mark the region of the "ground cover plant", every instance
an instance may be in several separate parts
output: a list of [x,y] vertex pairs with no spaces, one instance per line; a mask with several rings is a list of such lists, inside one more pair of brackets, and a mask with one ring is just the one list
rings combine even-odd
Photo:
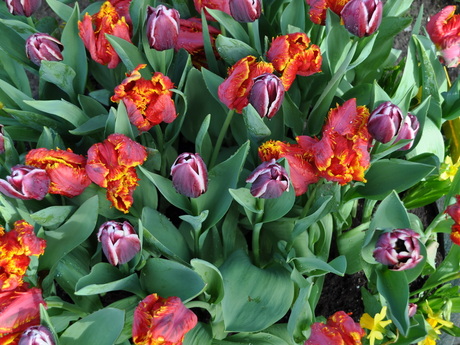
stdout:
[[[291,345],[300,344],[435,344],[441,332],[460,337],[460,328],[451,321],[451,314],[460,312],[459,286],[451,283],[460,277],[460,143],[460,84],[454,76],[460,60],[460,15],[451,4],[432,16],[425,26],[423,7],[415,18],[409,15],[411,0],[175,0],[162,2],[151,0],[113,0],[87,3],[56,0],[7,0],[0,2],[0,219],[0,344],[95,345],[161,344],[208,345],[255,344]],[[348,277],[360,278],[356,308],[343,307],[322,316],[318,306],[346,296]],[[404,51],[393,47],[396,36],[410,30],[410,41]],[[435,210],[428,219],[420,219],[418,210]],[[41,7],[47,7],[52,15],[36,16]],[[327,286],[333,276],[335,295]]]

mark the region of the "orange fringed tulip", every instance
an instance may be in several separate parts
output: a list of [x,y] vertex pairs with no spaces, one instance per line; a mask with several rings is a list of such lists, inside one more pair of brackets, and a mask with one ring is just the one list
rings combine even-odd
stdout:
[[456,6],[453,5],[445,7],[439,12],[432,16],[427,23],[426,28],[430,38],[440,52],[441,56],[441,62],[445,63],[447,67],[457,67],[460,62],[460,14],[455,14]]
[[279,141],[268,141],[261,145],[258,150],[259,157],[263,161],[269,161],[272,159],[276,159],[284,158],[288,161],[291,181],[297,196],[304,194],[307,190],[309,185],[318,181],[319,179],[316,168],[312,163],[313,162],[312,157],[297,144],[290,144]]
[[147,157],[147,151],[142,145],[122,134],[114,133],[101,143],[97,143],[91,146],[88,152],[88,159],[86,169],[89,177],[93,182],[102,187],[107,188],[107,198],[115,208],[127,214],[133,202],[132,194],[137,185],[138,178],[135,167],[145,161]]
[[84,190],[91,182],[86,173],[85,168],[86,160],[83,156],[73,153],[71,149],[63,150],[49,150],[45,148],[32,149],[25,157],[25,164],[45,170],[51,180],[50,187],[48,192],[52,194],[60,194],[69,197],[73,197],[81,194]]
[[365,331],[361,328],[359,324],[355,322],[349,315],[342,311],[338,311],[328,318],[326,324],[317,322],[312,325],[311,330],[311,335],[304,345],[317,345],[321,344],[340,345],[362,345],[361,338],[365,335]]
[[290,88],[297,75],[304,76],[308,76],[321,71],[322,57],[319,46],[310,43],[310,38],[305,34],[299,32],[285,35],[274,38],[267,53],[267,57],[277,71],[282,74],[281,79],[286,91]]
[[341,12],[346,3],[347,3],[351,0],[306,0],[306,3],[311,6],[309,12],[310,19],[313,23],[321,25],[325,24],[327,9],[329,8],[330,10],[338,15],[340,15]]
[[300,136],[296,139],[301,147],[312,155],[320,176],[329,181],[335,181],[343,185],[352,181],[352,180],[366,182],[364,174],[370,165],[370,156],[369,149],[371,138],[366,126],[369,115],[369,110],[363,106],[356,107],[356,99],[350,99],[341,106],[330,110],[327,121],[322,132],[322,138],[315,142],[310,137]]
[[162,122],[171,123],[177,116],[175,106],[172,97],[172,91],[170,91],[174,86],[171,80],[166,76],[159,72],[155,73],[150,80],[142,78],[139,70],[145,68],[146,64],[140,64],[132,72],[127,74],[127,78],[124,79],[122,83],[115,88],[115,95],[110,98],[114,102],[118,102],[122,101],[126,107],[130,122],[134,125],[141,131],[147,131],[154,126]]
[[46,246],[46,241],[36,237],[33,226],[23,220],[14,222],[14,228],[10,231],[6,233],[0,225],[0,291],[10,291],[15,289],[23,284],[23,277],[30,262],[30,255],[38,256],[43,254]]
[[261,61],[257,61],[257,58],[253,56],[247,56],[236,62],[228,71],[228,76],[218,88],[218,94],[220,101],[226,105],[230,109],[234,109],[236,112],[241,113],[244,107],[249,104],[249,95],[253,85],[254,85],[254,78],[266,73],[271,73],[274,71],[273,64]]
[[130,28],[126,21],[125,17],[120,15],[112,4],[108,0],[102,4],[99,12],[91,16],[87,12],[82,21],[78,21],[79,34],[86,48],[90,53],[92,59],[98,63],[104,65],[111,69],[116,67],[121,60],[115,50],[106,38],[106,34],[117,36],[131,43],[130,34]]
[[40,324],[40,305],[46,305],[46,304],[42,297],[42,291],[38,288],[27,288],[26,284],[25,284],[12,291],[0,291],[0,344],[17,345],[22,334],[28,327],[38,325]]
[[139,303],[134,312],[134,318],[132,332],[133,336],[133,340],[136,345],[182,345],[185,334],[197,325],[197,318],[195,314],[183,305],[182,301],[177,297],[162,298],[156,294],[151,294]]

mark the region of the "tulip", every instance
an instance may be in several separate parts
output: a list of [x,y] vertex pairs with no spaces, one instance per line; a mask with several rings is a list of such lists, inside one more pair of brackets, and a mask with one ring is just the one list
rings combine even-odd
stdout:
[[456,203],[450,205],[446,207],[445,213],[446,213],[453,219],[455,223],[460,224],[460,195],[456,195]]
[[17,165],[11,168],[11,175],[6,177],[7,180],[0,179],[0,192],[10,197],[25,200],[33,199],[42,200],[48,192],[50,184],[50,178],[45,170],[25,165]]
[[395,229],[389,232],[386,232],[379,237],[374,250],[373,255],[376,260],[381,263],[388,266],[391,270],[400,271],[409,269],[414,267],[424,258],[420,253],[420,246],[419,241],[420,235],[410,229]]
[[214,10],[218,10],[228,14],[231,15],[229,5],[229,1],[227,0],[193,0],[194,2],[195,8],[198,13],[199,13],[203,10],[206,16],[207,21],[215,21],[214,17],[211,16],[206,9],[207,8]]
[[18,345],[55,345],[54,338],[50,330],[47,327],[39,325],[41,326],[32,326],[25,330],[20,339]]
[[251,193],[254,197],[267,199],[276,198],[282,195],[284,192],[289,190],[290,179],[285,169],[273,159],[269,161],[264,162],[257,167],[246,180],[247,183],[252,183],[251,189]]
[[208,183],[208,177],[207,168],[201,156],[197,153],[194,154],[190,153],[181,153],[176,159],[171,168],[172,183],[177,192],[188,197],[195,198],[206,192]]
[[182,345],[185,334],[197,325],[197,317],[192,311],[185,307],[180,298],[173,296],[164,299],[156,294],[151,294],[139,303],[134,312],[134,317],[132,330],[133,340],[136,345],[151,345],[155,344],[170,345]]
[[231,14],[234,19],[239,22],[246,23],[253,22],[259,18],[261,14],[261,0],[230,0],[229,5]]
[[146,24],[147,36],[150,47],[156,50],[160,51],[174,48],[177,43],[179,32],[179,21],[180,13],[175,9],[169,9],[163,5],[160,5],[155,8],[148,6],[147,9],[147,19]]
[[1,154],[5,152],[5,138],[3,130],[4,126],[0,124],[0,154]]
[[407,144],[399,149],[400,150],[408,150],[412,147],[413,143],[413,140],[416,136],[418,132],[420,125],[418,120],[417,117],[410,113],[408,113],[405,118],[401,128],[399,131],[397,136],[395,140],[397,143],[399,140],[406,139],[410,139],[411,141]]
[[40,305],[46,305],[46,304],[42,297],[42,291],[38,288],[27,288],[27,284],[25,284],[12,291],[0,291],[0,344],[16,344],[23,331],[24,331],[31,326],[40,325]]
[[254,84],[251,89],[249,96],[249,103],[251,103],[262,118],[266,117],[270,119],[278,112],[284,99],[285,90],[281,80],[273,74],[269,74],[267,73],[254,78]]
[[133,227],[129,222],[125,221],[123,223],[112,221],[107,221],[100,226],[97,236],[98,241],[102,243],[102,249],[110,264],[114,266],[128,262],[139,252],[141,247],[140,240]]
[[309,13],[310,19],[313,23],[321,25],[325,25],[326,18],[326,14],[328,9],[338,15],[339,15],[342,10],[344,6],[349,0],[306,0],[306,2],[309,6]]
[[54,194],[60,194],[69,197],[80,195],[91,182],[85,170],[86,159],[82,156],[74,153],[70,149],[64,150],[49,150],[45,148],[38,148],[28,152],[25,159],[25,164],[45,170],[50,178],[51,182],[50,184],[49,193]]
[[62,52],[64,48],[61,42],[53,37],[47,34],[43,33],[35,33],[29,37],[26,41],[26,54],[29,59],[36,65],[40,66],[42,60],[49,61],[62,61],[63,59]]
[[400,108],[388,101],[379,105],[371,114],[369,118],[367,126],[369,132],[374,139],[382,143],[387,143],[393,139],[398,133],[404,120],[404,117]]
[[382,2],[379,0],[352,0],[346,3],[341,12],[342,19],[347,30],[354,35],[360,37],[369,36],[377,30],[382,20],[383,6]]
[[408,308],[408,315],[409,317],[413,317],[416,313],[418,308],[417,304],[411,303],[409,303]]
[[5,0],[9,12],[14,15],[20,15],[28,17],[32,16],[41,6],[42,2],[41,0]]

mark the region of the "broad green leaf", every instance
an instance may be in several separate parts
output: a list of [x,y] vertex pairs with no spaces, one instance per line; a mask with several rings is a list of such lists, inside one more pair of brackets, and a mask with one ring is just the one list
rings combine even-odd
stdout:
[[263,210],[259,208],[259,205],[257,201],[257,198],[253,197],[249,189],[245,188],[241,188],[237,189],[229,189],[229,193],[231,194],[235,201],[239,203],[242,206],[248,211],[252,213],[258,214],[262,214]]
[[248,44],[249,44],[249,36],[243,28],[241,24],[239,23],[228,14],[218,10],[207,8],[208,13],[217,20],[220,24],[224,26],[227,31],[236,39]]
[[195,272],[197,272],[206,284],[205,292],[210,295],[209,302],[210,303],[216,304],[220,303],[224,296],[223,278],[219,270],[212,264],[206,261],[199,259],[192,259],[190,262]]
[[204,68],[202,68],[201,71],[204,80],[207,88],[208,90],[214,98],[216,100],[220,102],[220,100],[218,96],[218,89],[219,85],[225,80],[223,78]]
[[240,147],[236,153],[210,170],[208,174],[209,179],[208,190],[199,197],[191,200],[195,203],[198,214],[205,210],[209,210],[209,214],[203,225],[203,230],[205,230],[216,224],[226,213],[233,199],[228,190],[236,187],[237,183],[249,150],[249,142],[246,143]]
[[117,110],[115,113],[116,114],[115,125],[115,133],[121,133],[134,140],[136,138],[135,137],[132,126],[130,122],[126,108],[124,102],[120,102],[118,105]]
[[0,30],[2,33],[2,38],[0,41],[0,50],[2,50],[6,53],[13,59],[18,62],[24,65],[34,69],[37,67],[27,58],[24,46],[25,48],[25,38],[24,38],[12,29],[10,28],[1,21],[0,22]]
[[[106,37],[117,53],[125,66],[127,70],[131,71],[135,68],[140,64],[146,64],[146,59],[140,52],[138,47],[127,41],[119,37],[107,34],[106,33]],[[140,71],[140,72],[146,79],[150,79],[151,73],[150,67],[147,66]]]
[[392,317],[391,318],[394,323],[402,334],[405,336],[408,332],[410,324],[407,309],[408,311],[409,297],[409,285],[404,272],[400,271],[393,271],[386,269],[381,270],[377,270],[377,288],[379,292],[385,299]]
[[82,110],[73,104],[64,100],[34,100],[32,101],[25,101],[25,103],[43,112],[55,115],[67,121],[76,127],[81,125],[86,122],[89,118]]
[[53,266],[66,254],[79,245],[91,235],[95,229],[97,217],[98,217],[98,199],[96,195],[83,203],[68,220],[68,221],[55,230],[51,231],[45,231],[45,238],[47,242],[47,249],[44,254],[40,259],[40,265],[41,269],[49,269]]
[[71,7],[60,1],[56,0],[46,0],[47,3],[50,7],[60,18],[66,22],[68,21],[71,16],[73,11]]
[[193,329],[186,333],[184,338],[183,345],[198,345],[196,344],[205,345],[212,345],[212,332],[210,324],[199,322]]
[[384,16],[396,16],[394,17],[400,16],[404,14],[408,11],[411,6],[413,2],[413,0],[393,0],[395,1],[390,1],[386,2],[383,10],[384,14]]
[[[33,98],[19,90],[3,80],[0,79],[0,90],[6,94],[21,110],[33,112],[36,110],[24,101],[33,101]],[[7,107],[11,106],[12,108],[16,108],[10,101],[6,99],[2,99],[2,95],[0,92],[0,101]]]
[[113,345],[121,332],[124,324],[125,313],[121,310],[113,308],[104,308],[74,323],[63,332],[59,339],[60,345]]
[[147,170],[141,166],[140,169],[147,178],[157,187],[159,191],[170,203],[184,211],[191,214],[191,206],[190,202],[188,198],[178,193],[174,188],[172,184],[172,181],[160,175],[151,172]]
[[248,133],[248,137],[256,142],[259,142],[271,135],[271,132],[262,119],[259,114],[251,104],[248,104],[243,110],[243,117]]
[[40,67],[39,74],[40,78],[57,86],[62,90],[74,101],[76,100],[76,96],[73,85],[76,74],[74,70],[69,66],[61,62],[57,61],[49,61],[43,60]]
[[291,184],[289,191],[285,191],[280,197],[271,199],[266,199],[264,203],[264,207],[263,222],[265,223],[274,221],[279,219],[286,215],[292,208],[295,202],[296,198],[294,189]]
[[291,0],[288,4],[282,13],[280,18],[280,22],[281,34],[289,34],[289,26],[294,26],[298,28],[303,31],[305,30],[305,20],[306,16],[298,14],[302,13],[306,13],[305,4],[304,0]]
[[69,130],[70,133],[76,135],[83,136],[103,131],[106,125],[108,117],[108,115],[99,115],[92,117],[87,121],[73,130]]
[[85,113],[92,117],[94,117],[100,115],[107,115],[108,113],[107,109],[98,101],[94,98],[89,96],[80,94],[79,96],[78,94],[78,100],[81,107]]
[[239,40],[226,37],[222,35],[218,35],[215,42],[216,48],[219,54],[224,60],[228,65],[233,65],[242,58],[252,55],[253,56],[258,56],[258,52],[253,48],[249,45]]
[[62,224],[68,216],[75,208],[72,206],[53,206],[44,208],[30,215],[33,220],[38,224],[42,226],[50,228],[58,226]]
[[148,293],[156,293],[165,298],[172,296],[176,296],[180,298],[185,302],[191,300],[202,292],[206,286],[198,273],[187,267],[179,263],[173,261],[160,258],[152,258],[147,261],[141,272],[140,279],[142,285]]
[[460,246],[456,245],[452,245],[447,255],[443,261],[434,273],[430,275],[426,282],[424,284],[423,288],[434,287],[447,278],[452,277],[453,279],[458,278],[458,273],[460,270],[460,259],[459,261],[460,253]]
[[339,256],[333,260],[328,263],[318,258],[314,257],[297,257],[292,259],[296,265],[298,271],[303,274],[307,273],[309,277],[321,276],[329,273],[333,273],[337,275],[343,276],[346,270],[347,264],[346,258],[343,256]]
[[211,115],[209,113],[204,119],[200,128],[197,134],[195,144],[195,151],[200,154],[206,164],[208,164],[212,154],[212,145],[210,137],[208,131],[211,119]]
[[309,302],[313,287],[313,281],[306,281],[307,286],[300,288],[298,295],[292,308],[291,313],[289,317],[287,328],[288,332],[296,343],[300,343],[304,341],[305,337],[303,334],[307,327],[313,323],[314,319],[314,306],[313,309]]
[[54,130],[62,129],[63,126],[59,122],[52,118],[46,115],[36,112],[32,112],[24,110],[10,109],[5,107],[4,110],[11,115],[21,124],[26,127],[29,127],[41,132],[43,129],[43,127],[53,128]]
[[249,345],[247,344],[254,345],[290,345],[286,341],[281,338],[271,334],[262,332],[250,334],[245,333],[233,335],[228,337],[223,340],[218,340],[214,339],[211,345]]
[[142,294],[137,274],[133,274],[126,276],[115,267],[108,263],[100,262],[92,267],[91,271],[88,275],[80,278],[75,287],[75,294],[82,296],[101,294],[112,291],[122,290],[125,291]]
[[226,331],[231,332],[256,332],[264,329],[273,324],[283,317],[289,309],[293,301],[294,293],[294,287],[292,282],[289,278],[289,273],[281,267],[273,267],[270,269],[261,269],[253,265],[243,251],[237,251],[232,254],[220,268],[224,281],[224,289],[225,293],[222,303],[223,317]]
[[431,153],[437,156],[440,162],[444,161],[445,148],[444,139],[442,133],[438,127],[434,123],[430,118],[426,118],[425,121],[422,134],[416,146],[412,149],[408,155],[408,159],[409,158],[425,153]]
[[[168,218],[154,209],[147,207],[143,207],[141,219],[144,227],[153,238],[151,239],[158,248],[157,249],[165,255],[173,258],[176,256],[187,262],[190,257],[190,252],[186,242],[185,242],[184,238],[179,231],[171,222]],[[144,231],[145,240],[150,240],[147,236]]]

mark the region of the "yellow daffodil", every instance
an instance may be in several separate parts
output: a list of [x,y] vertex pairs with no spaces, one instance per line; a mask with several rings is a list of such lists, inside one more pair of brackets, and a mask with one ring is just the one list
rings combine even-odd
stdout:
[[442,181],[450,179],[451,183],[452,182],[460,166],[460,159],[454,164],[451,157],[450,156],[446,156],[444,161],[441,165],[441,169],[440,167],[441,172],[439,178]]
[[438,338],[438,334],[441,334],[440,328],[445,327],[449,328],[453,327],[453,323],[442,318],[442,312],[440,311],[436,313],[432,310],[427,301],[423,308],[427,315],[426,321],[430,325],[432,329],[428,331],[427,337],[423,341],[419,341],[417,345],[435,345]]
[[387,308],[388,307],[384,306],[380,313],[375,314],[373,318],[367,313],[363,314],[360,320],[360,325],[364,328],[371,330],[366,338],[369,339],[370,345],[374,345],[375,339],[379,340],[383,340],[383,333],[386,326],[392,322],[391,320],[382,321],[386,318],[386,314]]

